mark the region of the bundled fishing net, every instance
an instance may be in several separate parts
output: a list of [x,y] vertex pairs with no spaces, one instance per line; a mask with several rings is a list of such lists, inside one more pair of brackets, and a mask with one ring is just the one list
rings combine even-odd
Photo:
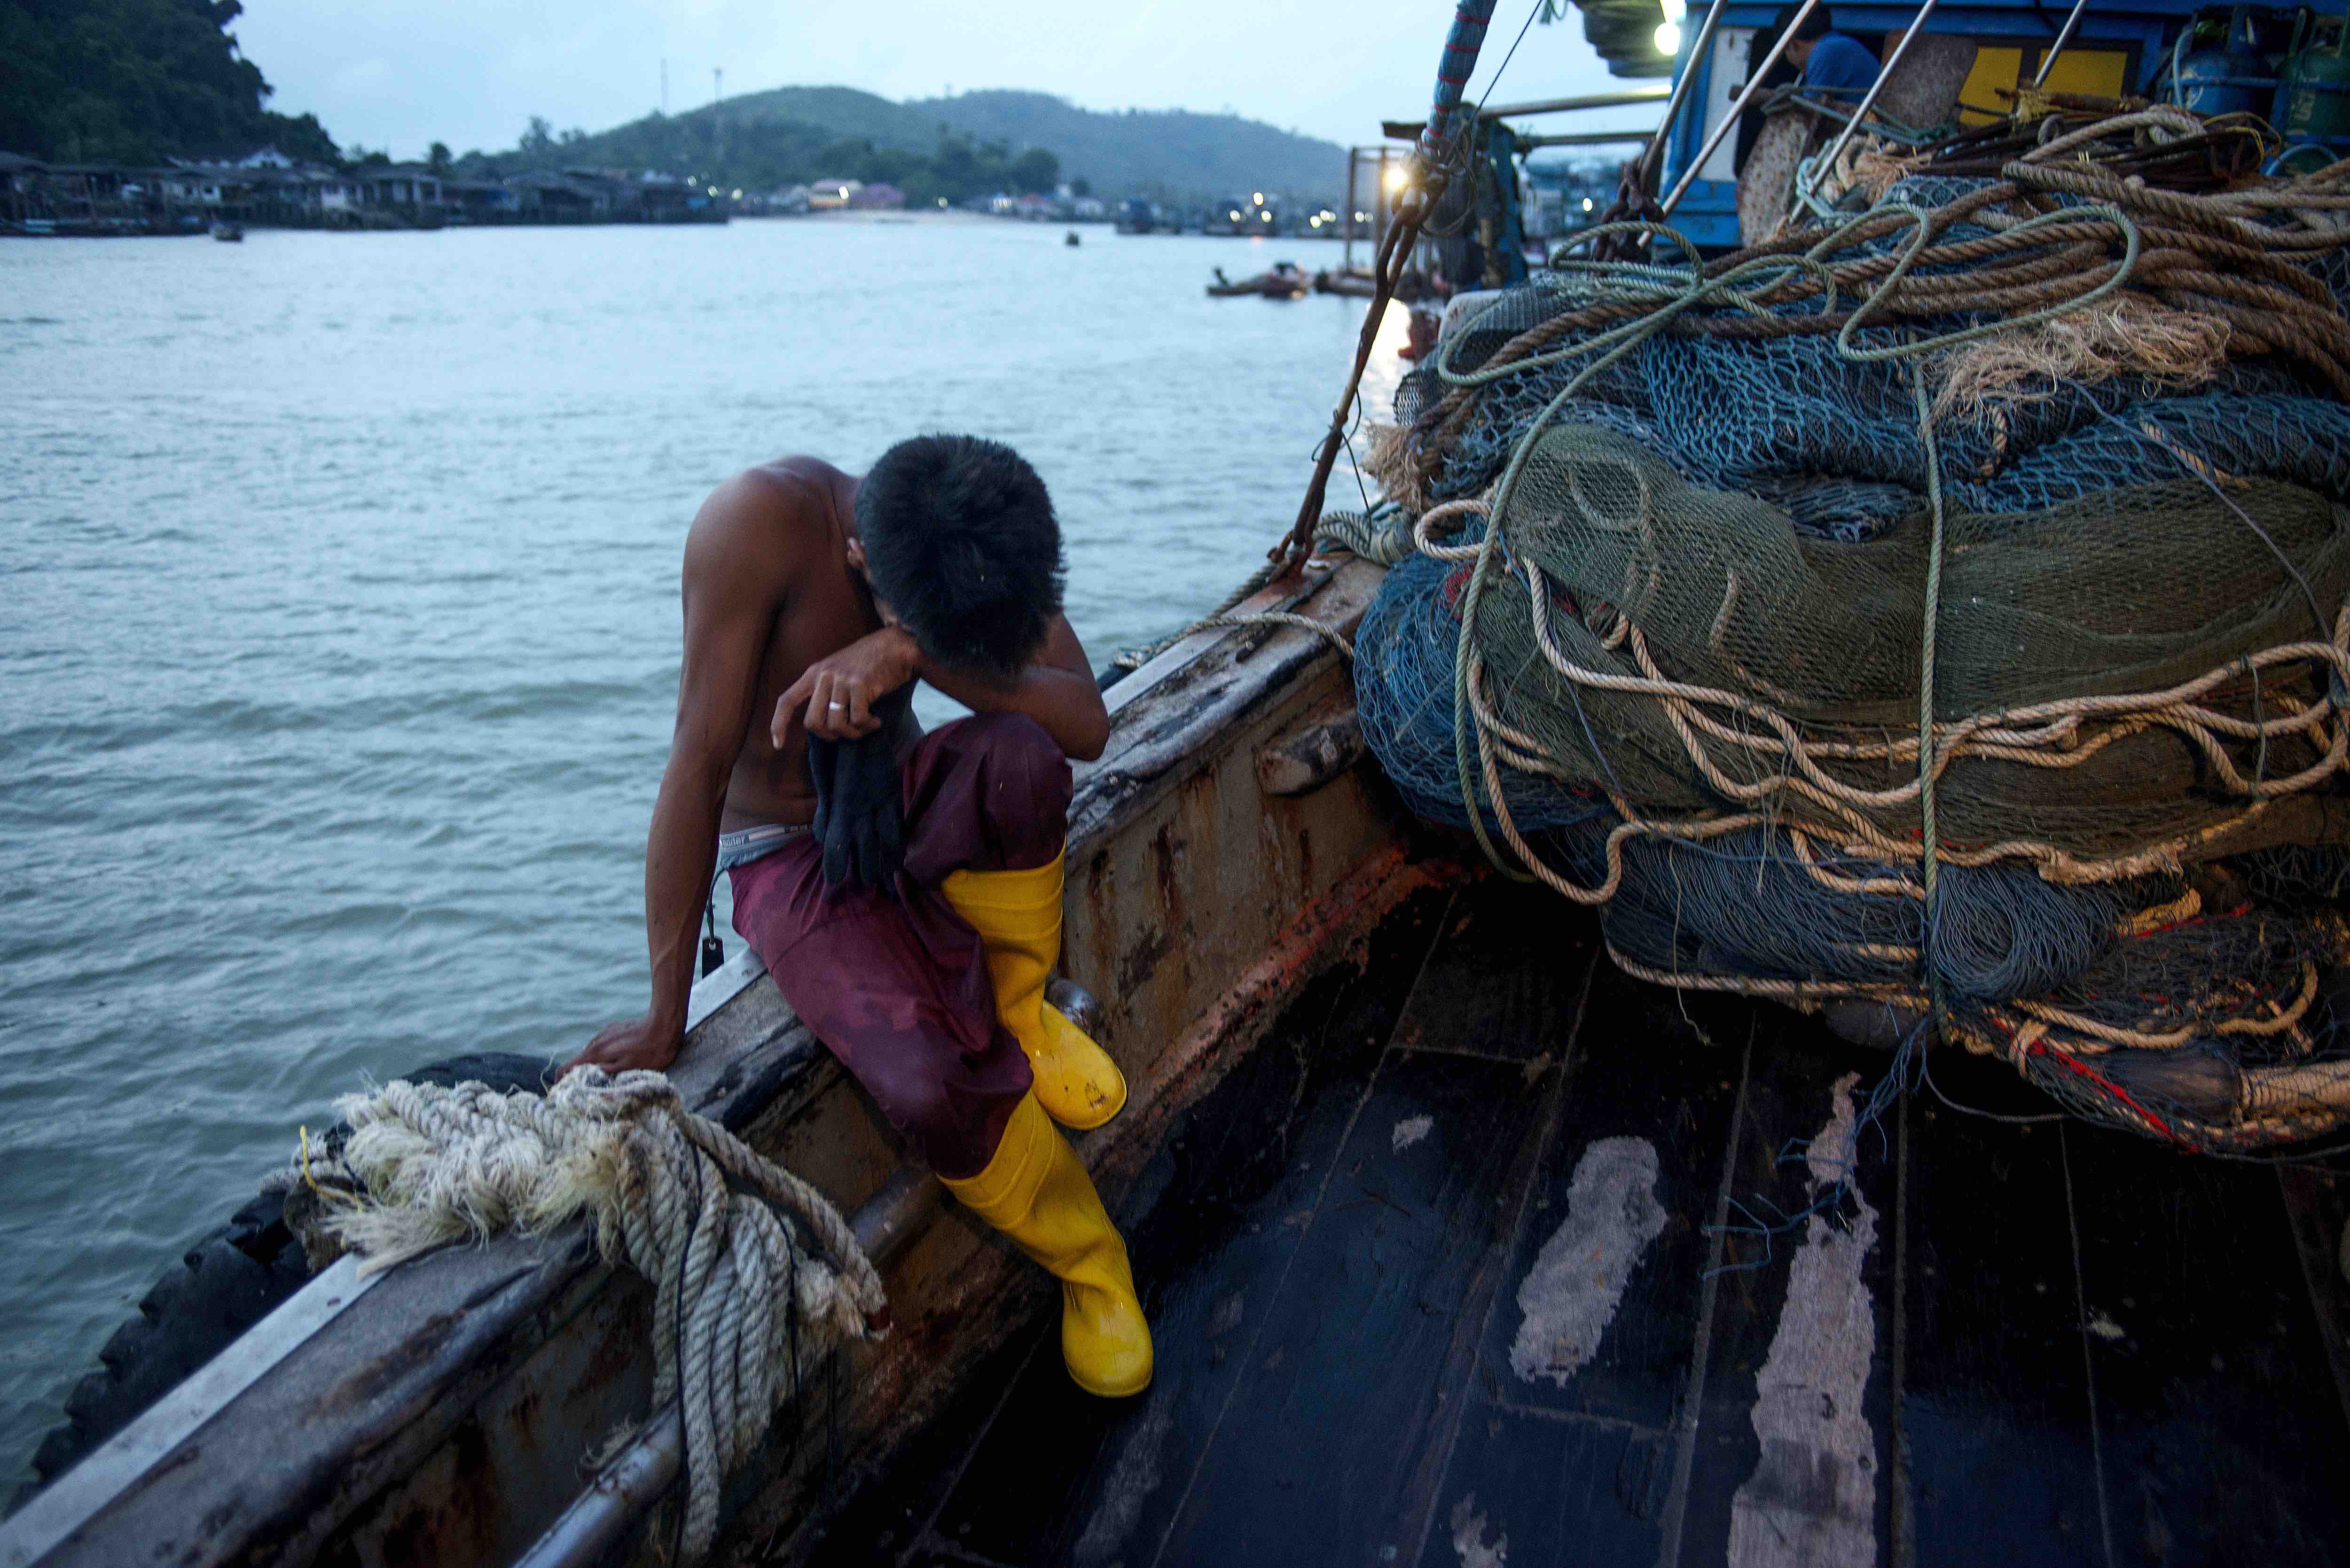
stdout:
[[1378,458],[1389,495],[1417,513],[1418,555],[1393,570],[1357,638],[1359,710],[1374,751],[1420,813],[1473,829],[1492,854],[1599,910],[1611,950],[1627,971],[1669,983],[1880,1012],[2005,1057],[2076,1109],[2197,1148],[2242,1148],[2306,1137],[2350,1118],[2350,1047],[2331,1004],[2350,813],[2350,322],[2335,292],[2350,182],[2327,174],[2197,194],[2126,183],[2095,158],[2187,140],[2191,117],[2170,111],[2053,130],[1993,179],[1907,174],[1864,214],[1702,266],[1585,264],[1503,296],[1406,381]]

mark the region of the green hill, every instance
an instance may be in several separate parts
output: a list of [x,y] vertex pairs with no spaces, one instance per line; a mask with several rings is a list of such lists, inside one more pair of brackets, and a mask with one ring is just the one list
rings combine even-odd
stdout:
[[0,149],[49,160],[151,162],[171,155],[241,155],[267,141],[292,157],[332,161],[338,151],[314,116],[288,117],[265,109],[272,89],[256,66],[242,57],[229,26],[242,13],[237,0],[0,0]]
[[1008,191],[1047,189],[1057,180],[1083,180],[1099,195],[1201,200],[1261,190],[1303,198],[1335,199],[1344,183],[1344,149],[1234,116],[1171,111],[1091,112],[1040,92],[993,91],[901,103],[845,87],[786,87],[740,96],[675,116],[654,115],[602,132],[552,135],[541,121],[514,151],[465,161],[471,171],[493,173],[567,166],[656,168],[699,176],[723,185],[764,189],[830,176],[889,181],[919,202]]
[[1135,192],[1214,199],[1243,192],[1280,192],[1296,198],[1338,198],[1345,182],[1346,153],[1343,147],[1232,115],[1174,110],[1087,111],[1051,95],[1019,91],[982,91],[907,104],[905,109],[943,121],[982,140],[1003,140],[1017,149],[1037,145],[1053,151],[1068,174],[1086,176],[1098,192],[1113,195]]

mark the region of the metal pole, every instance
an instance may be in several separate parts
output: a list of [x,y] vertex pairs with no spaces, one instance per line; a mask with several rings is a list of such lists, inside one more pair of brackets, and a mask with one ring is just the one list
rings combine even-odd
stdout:
[[[1911,24],[1843,130],[1825,157],[1813,162],[1811,181],[1803,192],[1807,199],[1845,151],[1899,65],[1913,40],[1918,36],[1939,0],[1925,0]],[[2085,5],[2086,0],[2078,0],[2074,14],[2077,18],[2080,5]]]
[[2076,1],[2056,39],[2044,57],[2032,85],[2036,88],[2043,84],[2055,60],[2069,42],[2084,14],[2088,0]]
[[[602,1471],[515,1564],[515,1568],[583,1568],[599,1562],[675,1482],[683,1464],[683,1430],[674,1405],[649,1422],[647,1429]],[[943,1198],[942,1188],[926,1171],[901,1167],[858,1212],[853,1222],[859,1244],[879,1263],[911,1240],[920,1221]]]
[[1587,132],[1529,136],[1516,140],[1520,149],[1534,150],[1554,147],[1645,143],[1652,133],[1642,130],[1619,132]]
[[[1736,126],[1746,108],[1759,93],[1762,81],[1776,65],[1820,0],[1805,0],[1760,67],[1755,67],[1740,96],[1711,133],[1661,205],[1661,213],[1669,218],[1717,147]],[[1716,0],[1715,14],[1720,14],[1725,0]]]
[[1690,52],[1690,65],[1674,83],[1652,140],[1639,155],[1640,186],[1644,190],[1660,161],[1662,150],[1679,112],[1699,75],[1699,67],[1727,10],[1728,0],[1715,0]]
[[1341,272],[1351,273],[1352,249],[1356,235],[1356,215],[1357,208],[1359,149],[1349,146],[1347,159],[1347,180],[1345,197],[1347,208],[1344,217],[1344,249]]
[[1610,93],[1483,106],[1477,111],[1479,119],[1515,119],[1545,114],[1573,112],[1597,109],[1636,106],[1667,99],[1669,94],[1664,86],[1659,85]]

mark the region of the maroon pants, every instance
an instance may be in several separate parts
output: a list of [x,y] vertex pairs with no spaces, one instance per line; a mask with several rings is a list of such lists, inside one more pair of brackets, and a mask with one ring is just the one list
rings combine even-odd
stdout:
[[942,1178],[973,1177],[991,1161],[1011,1112],[1031,1085],[1032,1072],[1017,1041],[1000,1022],[980,938],[936,889],[951,872],[1025,869],[1045,865],[1063,851],[1072,785],[1069,763],[1044,728],[1024,715],[993,714],[963,718],[922,737],[900,771],[907,852],[898,897],[866,888],[827,889],[814,835],[797,836],[776,853],[731,870],[735,929],[762,957],[786,1001],[867,1090],[917,1155]]

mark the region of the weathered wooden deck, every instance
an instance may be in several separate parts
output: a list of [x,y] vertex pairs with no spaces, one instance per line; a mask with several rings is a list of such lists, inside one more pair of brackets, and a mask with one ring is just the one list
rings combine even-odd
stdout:
[[[1120,1205],[1159,1344],[1158,1381],[1143,1397],[1108,1406],[1067,1384],[1049,1315],[1011,1340],[884,1473],[840,1497],[814,1556],[820,1564],[1155,1565],[1929,1564],[2350,1563],[2350,1317],[2336,1255],[2350,1177],[2192,1158],[2077,1123],[2002,1124],[1912,1098],[1859,1137],[1855,1187],[1833,1212],[1766,1239],[1738,1227],[1812,1203],[1815,1174],[1837,1170],[1835,1128],[1888,1064],[1778,1008],[1667,992],[1624,979],[1596,952],[1595,924],[1549,896],[1490,880],[1417,895],[1299,995],[1267,1041],[1190,1114]],[[1951,1097],[2012,1116],[2050,1109],[1999,1066],[1942,1059],[1936,1079]]]

